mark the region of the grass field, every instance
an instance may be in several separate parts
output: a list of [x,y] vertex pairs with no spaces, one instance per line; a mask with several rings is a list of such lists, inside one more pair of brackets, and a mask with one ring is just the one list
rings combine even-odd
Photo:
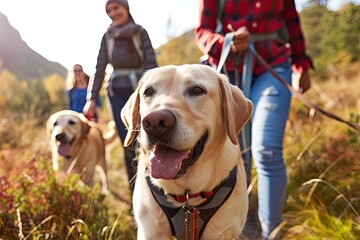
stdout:
[[[0,132],[6,132],[6,137],[11,139],[10,143],[0,139],[0,240],[20,239],[136,239],[136,229],[130,206],[131,199],[125,172],[120,141],[116,142],[109,151],[109,184],[112,194],[105,196],[101,194],[99,186],[91,189],[77,185],[78,176],[72,176],[60,181],[55,177],[50,164],[52,160],[45,130],[44,119],[40,120],[33,114],[27,113],[26,121],[17,121],[19,113],[7,113],[6,118],[0,118]],[[281,225],[273,232],[274,236],[279,235],[284,239],[320,240],[324,239],[337,240],[356,240],[360,237],[360,134],[343,123],[330,119],[308,109],[298,100],[294,98],[284,140],[284,156],[286,160],[288,179],[286,207]],[[311,101],[346,120],[359,123],[360,111],[360,76],[359,72],[360,62],[328,80],[314,81],[311,90],[304,95]],[[101,122],[105,130],[107,113],[103,110]],[[256,172],[254,168],[254,179],[252,191],[256,192]]]

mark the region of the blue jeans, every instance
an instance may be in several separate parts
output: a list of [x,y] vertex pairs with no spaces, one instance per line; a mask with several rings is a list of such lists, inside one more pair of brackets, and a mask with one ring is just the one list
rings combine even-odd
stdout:
[[[121,114],[121,109],[122,109],[129,98],[132,92],[128,91],[130,92],[123,94],[115,94],[111,96],[108,95],[108,99],[111,107],[111,113],[116,125],[117,131],[122,143],[124,142],[127,132],[126,126],[124,124],[121,119],[120,112]],[[126,169],[130,185],[130,189],[133,190],[135,181],[135,167],[133,166],[135,157],[135,151],[134,147],[131,145],[127,147],[124,147],[125,159]]]
[[[253,76],[251,87],[250,99],[254,105],[254,109],[251,121],[251,152],[258,176],[258,215],[261,225],[263,237],[267,237],[272,231],[281,221],[281,216],[284,208],[285,200],[285,193],[287,181],[286,170],[282,154],[284,133],[285,127],[289,112],[291,97],[290,91],[268,71],[267,71],[258,76]],[[291,69],[289,63],[284,63],[273,68],[277,74],[291,84]],[[247,173],[247,175],[251,175],[251,158],[244,156],[244,162]],[[234,72],[229,72],[230,82],[234,84]]]

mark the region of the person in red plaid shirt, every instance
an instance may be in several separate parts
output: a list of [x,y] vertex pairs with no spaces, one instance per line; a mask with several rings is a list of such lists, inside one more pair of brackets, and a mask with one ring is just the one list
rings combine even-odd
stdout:
[[[239,0],[225,1],[223,11],[219,11],[221,0],[200,0],[200,19],[195,31],[195,35],[198,46],[201,51],[209,56],[209,64],[218,65],[221,54],[224,40],[224,35],[230,32],[234,33],[230,46],[230,52],[222,71],[227,74],[231,83],[236,84],[242,89],[245,82],[249,85],[249,93],[245,93],[252,101],[254,105],[254,110],[251,123],[251,152],[243,155],[249,186],[251,173],[251,153],[258,174],[258,216],[261,228],[261,238],[267,238],[274,229],[279,225],[285,202],[285,193],[287,181],[286,171],[283,158],[283,142],[284,132],[290,106],[291,96],[290,91],[254,58],[252,62],[250,78],[243,82],[241,81],[244,57],[249,41],[253,43],[256,50],[264,58],[274,71],[290,84],[292,83],[292,75],[298,77],[293,85],[296,90],[304,92],[309,89],[310,85],[309,69],[313,67],[311,59],[305,53],[305,44],[297,11],[293,0],[257,0],[253,1]],[[253,239],[256,234],[256,221],[254,221],[255,213],[251,214],[253,207],[250,206],[246,225],[242,234],[244,238],[249,237]],[[222,25],[221,31],[219,31],[217,22],[218,14]],[[242,148],[247,148],[242,141]]]

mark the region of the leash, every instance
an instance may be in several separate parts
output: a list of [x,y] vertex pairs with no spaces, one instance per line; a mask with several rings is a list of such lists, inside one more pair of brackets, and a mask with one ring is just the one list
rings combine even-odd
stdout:
[[272,69],[270,65],[266,63],[266,61],[258,54],[253,45],[254,44],[249,44],[248,48],[250,50],[263,66],[267,68],[281,83],[285,85],[290,92],[294,95],[309,108],[312,108],[326,116],[333,119],[346,124],[355,130],[359,131],[360,133],[360,126],[354,123],[345,120],[336,115],[325,110],[320,107],[306,99],[302,94],[294,89]]
[[[210,196],[203,196],[196,194],[190,194],[187,190],[184,195],[184,201],[178,203],[185,203],[181,206],[176,206],[168,200],[168,197],[172,197],[176,202],[178,198],[171,194],[165,194],[164,190],[154,185],[150,178],[149,169],[147,169],[145,174],[147,183],[155,200],[164,212],[168,220],[173,236],[180,240],[194,240],[201,239],[203,233],[209,221],[218,210],[227,200],[230,196],[235,186],[237,177],[237,167],[235,166],[231,171],[228,177],[212,190],[213,194]],[[197,196],[207,200],[195,207],[189,204],[189,199]]]
[[66,174],[69,175],[75,166],[82,151],[83,151],[86,144],[84,144],[88,141],[85,140],[82,144],[81,148],[80,149],[77,153],[74,159],[71,163],[71,164],[68,169],[67,168]]
[[189,198],[189,193],[187,190],[185,194],[186,196],[186,203],[183,207],[183,208],[185,212],[185,240],[198,240],[199,230],[199,210],[195,207],[191,206],[188,202]]
[[[252,42],[250,42],[247,47],[246,54],[252,53],[263,66],[277,79],[295,96],[303,103],[309,108],[311,108],[330,118],[335,120],[346,124],[355,130],[360,132],[360,126],[354,123],[345,120],[336,115],[325,110],[313,103],[306,99],[301,93],[297,91],[274,71],[270,65],[259,55],[254,46]],[[230,44],[235,33],[232,32],[225,35],[220,60],[217,68],[217,72],[220,72],[223,66],[230,51]],[[245,58],[245,63],[247,63],[246,60]]]

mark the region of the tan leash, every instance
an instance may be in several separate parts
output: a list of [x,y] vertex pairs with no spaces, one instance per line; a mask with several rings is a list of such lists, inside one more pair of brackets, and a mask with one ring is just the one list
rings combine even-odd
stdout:
[[196,208],[192,206],[190,206],[188,202],[189,198],[189,193],[187,192],[185,193],[186,199],[186,203],[183,207],[183,208],[185,212],[185,240],[198,240],[198,233],[199,235],[198,228],[199,210]]
[[284,84],[289,91],[294,95],[309,108],[315,109],[315,110],[328,117],[338,121],[346,124],[359,132],[360,132],[360,126],[354,123],[345,120],[332,113],[329,112],[314,104],[308,100],[299,92],[292,88],[293,87],[289,84],[274,71],[271,67],[257,52],[253,44],[249,44],[248,47],[250,50],[263,66],[283,84]]
[[[270,65],[259,55],[251,41],[248,45],[248,51],[252,52],[252,53],[263,66],[276,78],[295,96],[309,108],[315,110],[328,117],[338,121],[346,124],[355,130],[360,131],[360,126],[354,123],[345,120],[334,114],[329,112],[314,104],[305,98],[301,93],[297,91],[274,71]],[[217,71],[220,72],[225,62],[230,51],[230,44],[235,33],[231,32],[225,35],[220,59],[218,64]]]
[[80,149],[77,153],[75,157],[71,163],[71,164],[67,170],[66,173],[67,174],[69,175],[75,166],[82,151],[84,150],[87,140],[84,140]]

